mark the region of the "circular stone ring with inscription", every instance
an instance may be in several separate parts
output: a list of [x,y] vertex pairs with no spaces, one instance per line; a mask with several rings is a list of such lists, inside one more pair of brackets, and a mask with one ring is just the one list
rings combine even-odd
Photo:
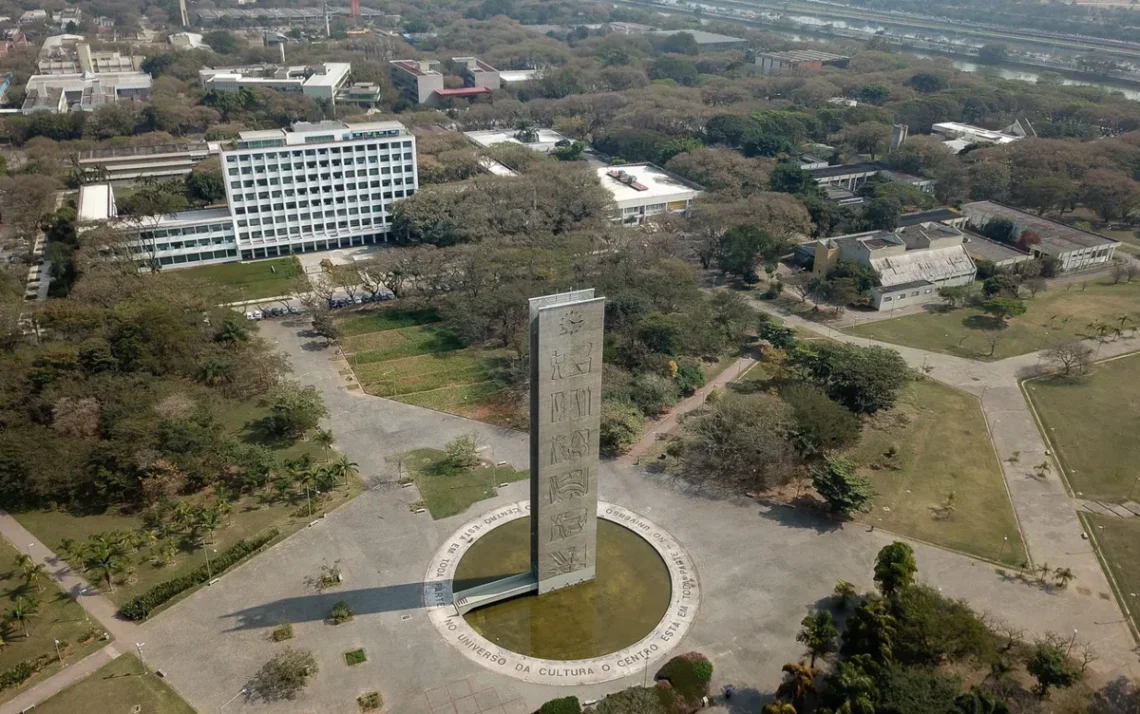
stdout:
[[445,541],[432,558],[424,577],[424,603],[432,622],[448,642],[473,661],[493,671],[535,684],[570,686],[602,683],[642,673],[649,663],[658,660],[679,644],[694,622],[700,599],[699,578],[689,554],[665,531],[647,519],[623,507],[603,502],[598,503],[598,517],[622,526],[639,535],[656,550],[668,568],[671,585],[671,598],[664,617],[650,633],[633,645],[600,657],[577,660],[553,660],[530,657],[497,646],[479,634],[457,613],[453,603],[453,579],[460,560],[475,541],[498,526],[530,515],[530,501],[522,501],[496,509],[469,521]]

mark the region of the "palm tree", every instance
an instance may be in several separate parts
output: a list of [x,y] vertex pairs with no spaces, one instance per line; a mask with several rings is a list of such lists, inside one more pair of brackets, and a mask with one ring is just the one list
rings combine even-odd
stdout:
[[777,699],[775,702],[764,705],[761,710],[761,714],[797,714],[797,711],[793,705]]
[[355,477],[359,472],[357,463],[351,461],[347,455],[342,454],[339,458],[331,464],[329,468],[331,472],[335,474],[337,478],[342,480],[346,486],[350,478]]
[[26,569],[32,562],[30,555],[23,553],[18,553],[13,560],[14,565],[17,569],[22,571]]
[[776,693],[778,698],[789,698],[797,711],[802,710],[807,696],[815,691],[815,679],[820,672],[803,661],[796,663],[787,663],[781,668],[785,675],[785,679],[779,686]]
[[1064,567],[1066,568],[1057,568],[1054,572],[1054,576],[1061,588],[1067,587],[1068,583],[1076,577],[1070,568]]
[[214,533],[217,528],[221,527],[223,518],[223,508],[219,505],[201,508],[197,513],[196,525],[201,529],[207,531],[210,535],[210,543],[214,541]]
[[97,535],[90,538],[86,550],[84,560],[84,568],[97,579],[105,581],[110,591],[114,593],[113,577],[125,571],[130,561],[127,555],[126,548],[122,541],[105,535]]
[[32,618],[38,614],[38,602],[34,599],[27,598],[20,596],[15,599],[13,607],[9,609],[5,616],[6,621],[19,623],[23,629],[25,638],[29,636],[28,623]]
[[223,323],[215,336],[216,341],[230,347],[249,340],[249,332],[244,326],[231,319],[227,319]]
[[46,566],[41,563],[32,563],[24,566],[24,576],[26,584],[29,586],[35,585],[38,592],[43,592],[42,580],[46,574]]
[[326,459],[328,454],[334,443],[334,437],[331,429],[324,429],[318,428],[314,437],[315,442],[322,447]]
[[836,649],[836,640],[839,634],[833,617],[830,611],[822,610],[813,615],[809,615],[802,620],[800,632],[796,635],[796,640],[804,644],[810,656],[810,666],[814,667],[818,657],[825,657]]
[[197,378],[200,382],[208,386],[214,386],[231,381],[233,376],[231,367],[227,364],[213,360],[209,360],[202,364],[198,371]]

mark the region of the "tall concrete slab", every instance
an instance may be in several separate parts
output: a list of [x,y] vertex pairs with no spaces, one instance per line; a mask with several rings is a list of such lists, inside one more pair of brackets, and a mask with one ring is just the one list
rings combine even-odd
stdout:
[[597,491],[604,313],[604,298],[595,298],[592,289],[530,299],[530,387],[531,569],[538,583],[539,595],[595,578],[597,514]]

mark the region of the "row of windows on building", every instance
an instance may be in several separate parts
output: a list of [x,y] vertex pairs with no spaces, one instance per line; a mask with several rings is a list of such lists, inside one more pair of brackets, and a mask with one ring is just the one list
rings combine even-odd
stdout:
[[315,223],[303,225],[292,225],[279,228],[265,228],[241,233],[242,237],[252,242],[263,242],[267,240],[277,240],[291,236],[298,236],[302,234],[334,234],[340,231],[354,231],[364,228],[384,228],[391,223],[391,216],[376,216],[342,220],[326,223]]
[[[311,181],[316,183],[314,191],[323,188],[328,185],[331,180],[353,179],[358,178],[362,179],[368,176],[394,175],[407,174],[410,182],[415,170],[413,165],[374,168],[369,170],[337,172],[318,174],[311,174],[296,176],[273,177],[266,179],[258,179],[234,180],[230,182],[230,188],[234,190],[245,188],[277,186],[309,183]],[[341,191],[345,190],[345,185],[336,185],[335,190]],[[357,184],[348,184],[350,191]]]
[[149,240],[156,238],[160,238],[211,234],[226,233],[232,240],[233,232],[233,225],[229,223],[205,224],[194,226],[188,226],[180,228],[158,229],[151,231],[145,231],[141,233],[143,238]]
[[[308,202],[290,202],[271,204],[265,204],[258,206],[236,206],[232,209],[236,215],[244,215],[261,213],[268,214],[278,213],[288,210],[295,210],[309,205]],[[372,201],[389,201],[413,195],[415,191],[410,188],[406,190],[390,191],[372,195]],[[386,205],[377,203],[372,205],[370,209],[362,209],[377,212],[383,211]],[[322,205],[332,205],[331,199],[324,199],[323,204],[319,201],[313,201],[312,206],[318,208]],[[286,221],[286,216],[278,216],[278,222]],[[336,205],[345,205],[345,201],[336,200]],[[306,220],[307,214],[302,214],[301,220]],[[368,198],[364,197],[363,203],[369,203]],[[348,200],[347,203],[356,203],[357,200]],[[238,226],[243,225],[239,218]],[[348,199],[353,199],[356,197],[349,196]]]
[[159,263],[164,266],[187,264],[212,260],[233,259],[237,257],[237,252],[236,248],[226,250],[210,251],[204,251],[199,253],[158,256]]
[[[313,157],[354,154],[375,154],[379,151],[410,149],[412,145],[411,139],[400,142],[363,144],[355,143],[329,147],[285,150],[280,152],[236,153],[228,154],[226,158],[227,165],[252,162],[254,157],[262,160],[269,159],[292,160],[305,157]],[[250,141],[247,148],[257,148]]]
[[311,171],[316,169],[364,167],[368,164],[394,163],[401,161],[413,161],[413,154],[409,152],[402,154],[362,156],[358,159],[347,158],[341,159],[301,161],[281,164],[276,163],[268,164],[258,164],[250,166],[230,166],[227,170],[228,175],[233,176],[277,173],[295,171]]
[[[405,182],[404,178],[399,177],[392,179],[383,179],[366,182],[336,185],[333,189],[323,191],[318,188],[308,189],[301,187],[294,189],[252,192],[243,194],[232,193],[232,203],[293,197],[298,195],[303,196],[317,196],[314,205],[319,203],[322,196],[326,203],[334,199],[343,203],[346,198],[351,202],[356,202],[360,200],[367,201],[369,196],[359,193],[371,189],[387,188],[393,185],[403,186]],[[373,195],[373,200],[381,200],[379,193]],[[407,182],[410,186],[413,182],[410,177]]]
[[386,236],[382,233],[350,236],[329,237],[297,243],[264,246],[241,250],[241,260],[250,260],[291,255],[291,254],[325,250],[386,242]]

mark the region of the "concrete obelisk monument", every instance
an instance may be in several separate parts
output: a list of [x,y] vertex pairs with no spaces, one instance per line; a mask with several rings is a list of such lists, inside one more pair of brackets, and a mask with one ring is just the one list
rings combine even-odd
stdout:
[[530,440],[531,570],[540,594],[595,579],[597,494],[604,311],[605,297],[595,298],[592,289],[533,298],[529,301],[530,329]]

